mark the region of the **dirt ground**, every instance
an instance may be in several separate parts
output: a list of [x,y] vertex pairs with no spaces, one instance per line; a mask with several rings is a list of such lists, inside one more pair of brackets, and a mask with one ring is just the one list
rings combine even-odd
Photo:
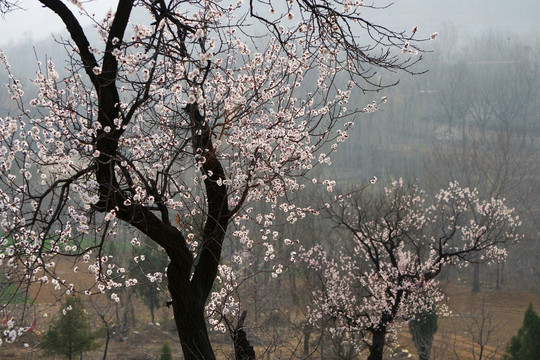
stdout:
[[[540,295],[516,290],[509,287],[497,290],[484,286],[480,292],[472,293],[469,284],[462,282],[450,282],[443,285],[452,315],[439,319],[439,324],[432,351],[432,359],[451,360],[455,359],[468,360],[478,359],[479,351],[483,350],[483,359],[489,359],[491,355],[497,355],[494,359],[499,359],[506,344],[522,325],[523,315],[529,303],[532,303],[536,310],[540,312]],[[182,359],[180,347],[175,330],[172,309],[162,308],[156,311],[156,318],[159,324],[150,325],[150,313],[141,300],[134,300],[136,324],[125,336],[114,335],[109,344],[107,359],[132,360],[141,360],[158,359],[163,342],[167,341],[173,349],[173,359]],[[52,318],[57,314],[59,308],[58,293],[48,287],[43,287],[37,294],[37,289],[32,290],[35,297],[34,308],[27,318],[30,323],[35,313],[36,321],[36,329],[34,333],[28,333],[13,344],[3,344],[0,348],[0,359],[18,359],[31,360],[43,358],[39,346],[40,335],[46,331]],[[92,283],[92,278],[80,272],[76,273],[71,270],[72,264],[68,261],[60,261],[57,265],[57,269],[68,282],[72,282],[78,287]],[[406,325],[398,335],[401,350],[410,353],[412,358],[416,358],[415,349]],[[230,342],[225,335],[216,335],[215,340],[219,349],[218,356],[222,359],[230,358]],[[85,355],[83,359],[103,359],[104,339],[99,349]],[[99,299],[95,302],[104,306],[112,302],[105,299]],[[109,307],[109,319],[114,322],[113,316]],[[94,311],[86,304],[87,311]],[[15,304],[10,310],[17,311]],[[99,321],[95,319],[97,328]]]
[[[500,359],[506,345],[512,336],[517,334],[518,329],[522,326],[524,313],[530,303],[532,303],[536,311],[540,312],[540,295],[513,289],[509,287],[497,290],[484,285],[480,292],[475,293],[471,292],[471,286],[466,283],[449,282],[443,286],[448,299],[448,304],[451,311],[451,316],[438,319],[438,331],[435,336],[434,344],[432,350],[432,359],[451,360],[455,359],[464,360],[470,360],[479,359],[480,351],[483,350],[482,359]],[[415,355],[414,346],[407,328],[405,326],[399,336],[405,348]]]

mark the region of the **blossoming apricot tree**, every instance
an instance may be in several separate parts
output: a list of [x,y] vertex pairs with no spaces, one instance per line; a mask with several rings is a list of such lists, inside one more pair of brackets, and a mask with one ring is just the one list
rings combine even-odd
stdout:
[[[277,211],[287,212],[290,223],[313,209],[293,205],[286,195],[303,187],[301,179],[315,164],[328,161],[328,154],[345,140],[355,114],[376,110],[377,101],[366,107],[346,107],[354,89],[371,90],[384,86],[375,75],[379,69],[406,70],[418,60],[415,32],[394,32],[363,17],[363,12],[376,9],[359,1],[340,0],[240,1],[119,0],[104,19],[93,19],[101,41],[91,44],[77,17],[89,15],[80,1],[70,1],[80,8],[75,11],[60,0],[40,0],[42,6],[55,13],[68,29],[70,39],[63,44],[70,53],[69,66],[60,72],[52,61],[40,64],[34,82],[39,94],[27,104],[22,85],[11,73],[7,57],[0,52],[0,60],[10,76],[8,90],[21,112],[0,119],[0,197],[2,266],[5,274],[29,282],[53,283],[56,288],[69,292],[101,293],[137,283],[105,250],[104,244],[114,239],[122,222],[162,247],[171,259],[167,269],[169,291],[185,359],[214,359],[206,328],[204,308],[218,273],[223,277],[230,271],[220,263],[223,242],[230,223],[237,227],[232,236],[238,253],[231,258],[236,261],[255,244],[244,223],[253,220],[266,229],[262,237],[279,239],[279,233],[269,231]],[[96,278],[95,286],[82,290],[55,273],[55,256],[79,258],[87,264],[74,270],[91,272]],[[253,214],[248,205],[258,200],[272,204],[268,213]],[[149,22],[129,24],[134,8],[147,13]],[[198,233],[189,225],[192,217],[203,217],[203,229]],[[14,2],[0,1],[3,12]],[[217,292],[212,300],[228,301]],[[160,274],[149,274],[150,282],[160,278]],[[139,246],[138,235],[134,235],[132,245]],[[118,302],[119,296],[112,292],[111,298]]]
[[321,274],[322,288],[314,294],[314,303],[310,310],[310,321],[315,325],[328,318],[333,320],[330,324],[332,334],[350,340],[360,350],[367,345],[369,352],[368,360],[379,360],[383,358],[383,352],[388,336],[399,322],[413,320],[415,316],[433,312],[443,296],[438,287],[437,277],[444,265],[465,266],[479,257],[484,261],[500,260],[506,257],[506,246],[520,238],[517,229],[520,224],[519,217],[499,199],[481,200],[477,191],[461,187],[456,183],[452,183],[432,198],[415,185],[407,185],[399,179],[381,193],[366,187],[348,196],[339,196],[326,209],[331,220],[352,238],[351,251],[330,255],[319,245],[306,251],[300,251],[296,257]]

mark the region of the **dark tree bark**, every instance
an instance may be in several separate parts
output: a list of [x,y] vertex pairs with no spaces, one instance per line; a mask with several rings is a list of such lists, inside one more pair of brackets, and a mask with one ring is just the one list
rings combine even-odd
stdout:
[[309,354],[309,350],[311,333],[313,332],[313,329],[311,325],[306,321],[302,324],[302,328],[304,335],[303,354],[306,358]]
[[103,360],[106,360],[107,358],[108,348],[110,340],[111,332],[110,333],[110,328],[106,325],[105,324],[106,328],[106,336],[104,348],[103,355]]
[[386,336],[386,331],[387,333],[386,327],[381,327],[371,331],[372,337],[372,342],[369,346],[369,355],[367,360],[383,360],[383,352],[385,344]]
[[247,311],[243,311],[242,315],[238,321],[237,325],[233,332],[233,338],[235,354],[235,360],[255,360],[256,356],[253,348],[250,344],[247,338],[247,335],[244,329],[244,322],[247,315]]

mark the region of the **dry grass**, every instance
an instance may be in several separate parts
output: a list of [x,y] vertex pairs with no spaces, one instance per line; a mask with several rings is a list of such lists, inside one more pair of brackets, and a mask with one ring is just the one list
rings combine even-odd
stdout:
[[[479,338],[482,330],[482,342],[485,344],[481,359],[500,359],[507,343],[522,325],[523,315],[529,303],[532,303],[535,309],[540,309],[540,295],[513,289],[509,287],[498,290],[486,287],[479,292],[473,293],[469,284],[451,282],[444,285],[452,315],[445,318],[439,318],[439,329],[436,335],[432,351],[432,359],[441,359],[478,360],[480,356],[480,345],[472,339]],[[407,327],[404,327],[400,337],[401,342],[411,353],[416,354]]]

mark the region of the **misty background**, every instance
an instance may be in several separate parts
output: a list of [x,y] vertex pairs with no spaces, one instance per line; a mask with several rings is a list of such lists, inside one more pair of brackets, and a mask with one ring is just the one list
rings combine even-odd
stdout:
[[[538,224],[540,217],[540,173],[538,158],[540,147],[540,28],[538,21],[540,3],[532,0],[506,1],[433,1],[410,0],[396,2],[387,7],[387,2],[373,1],[381,10],[368,10],[373,21],[390,28],[408,32],[417,25],[419,37],[428,38],[434,32],[440,33],[436,40],[423,42],[423,58],[412,70],[414,74],[382,72],[382,79],[388,83],[399,81],[399,85],[377,92],[353,93],[351,104],[367,104],[384,96],[389,100],[376,112],[357,116],[349,138],[332,156],[332,165],[319,167],[320,176],[335,179],[343,190],[352,184],[365,183],[375,176],[383,182],[402,177],[418,182],[423,188],[439,189],[456,180],[463,186],[477,187],[485,197],[506,197],[509,204],[516,207],[523,220],[524,241],[512,249],[504,273],[519,286],[540,293],[540,266],[537,261],[540,250],[540,231]],[[27,84],[25,89],[28,99],[34,90],[30,84],[37,69],[36,60],[52,59],[60,73],[66,58],[64,46],[56,43],[66,37],[59,20],[45,8],[23,0],[20,10],[8,13],[0,21],[0,48],[8,57],[13,75]],[[111,8],[108,1],[85,2],[85,10],[99,20]],[[0,90],[0,117],[16,111],[3,86]],[[483,271],[485,281],[493,281],[495,269]],[[86,18],[82,24],[91,28],[93,22]],[[0,78],[5,83],[8,75],[2,70]],[[89,36],[96,36],[94,31],[88,31]]]
[[[367,104],[386,96],[388,100],[377,112],[357,116],[348,140],[332,155],[332,165],[318,168],[319,176],[337,180],[340,188],[345,190],[351,185],[369,182],[375,175],[383,184],[400,177],[414,181],[433,192],[456,180],[463,186],[476,187],[484,197],[506,198],[509,205],[515,208],[523,222],[523,241],[509,249],[509,258],[505,264],[480,265],[460,271],[448,268],[445,278],[462,280],[470,289],[498,288],[509,286],[540,294],[540,137],[540,4],[538,0],[488,1],[397,0],[391,7],[370,14],[372,21],[396,30],[410,31],[413,26],[418,26],[420,37],[429,38],[430,34],[438,32],[437,40],[424,42],[423,60],[412,69],[416,74],[382,74],[388,83],[399,80],[399,85],[377,92],[353,93],[351,104]],[[35,75],[37,60],[52,58],[59,70],[65,58],[65,49],[54,40],[62,38],[62,27],[56,16],[45,9],[21,2],[32,11],[8,13],[0,22],[0,48],[9,58],[14,76],[29,83]],[[257,285],[244,294],[244,299],[253,299],[255,322],[274,321],[271,317],[259,319],[265,308],[273,309],[280,298],[281,279],[269,283],[264,267],[251,274],[249,284]],[[323,241],[328,246],[338,235],[317,219],[308,218],[283,232],[307,245]],[[0,87],[0,117],[18,111],[7,95],[5,87]],[[297,271],[289,272],[286,289],[294,304],[300,303],[296,281]],[[84,5],[100,19],[108,9],[108,1],[96,1]],[[289,258],[288,249],[278,247],[277,252],[282,258]],[[7,78],[5,71],[0,71],[0,82],[5,83]],[[30,100],[33,89],[27,85],[25,91]],[[386,6],[388,2],[372,1],[376,5]],[[253,254],[253,263],[264,254]],[[85,21],[84,26],[91,26],[91,21]]]

